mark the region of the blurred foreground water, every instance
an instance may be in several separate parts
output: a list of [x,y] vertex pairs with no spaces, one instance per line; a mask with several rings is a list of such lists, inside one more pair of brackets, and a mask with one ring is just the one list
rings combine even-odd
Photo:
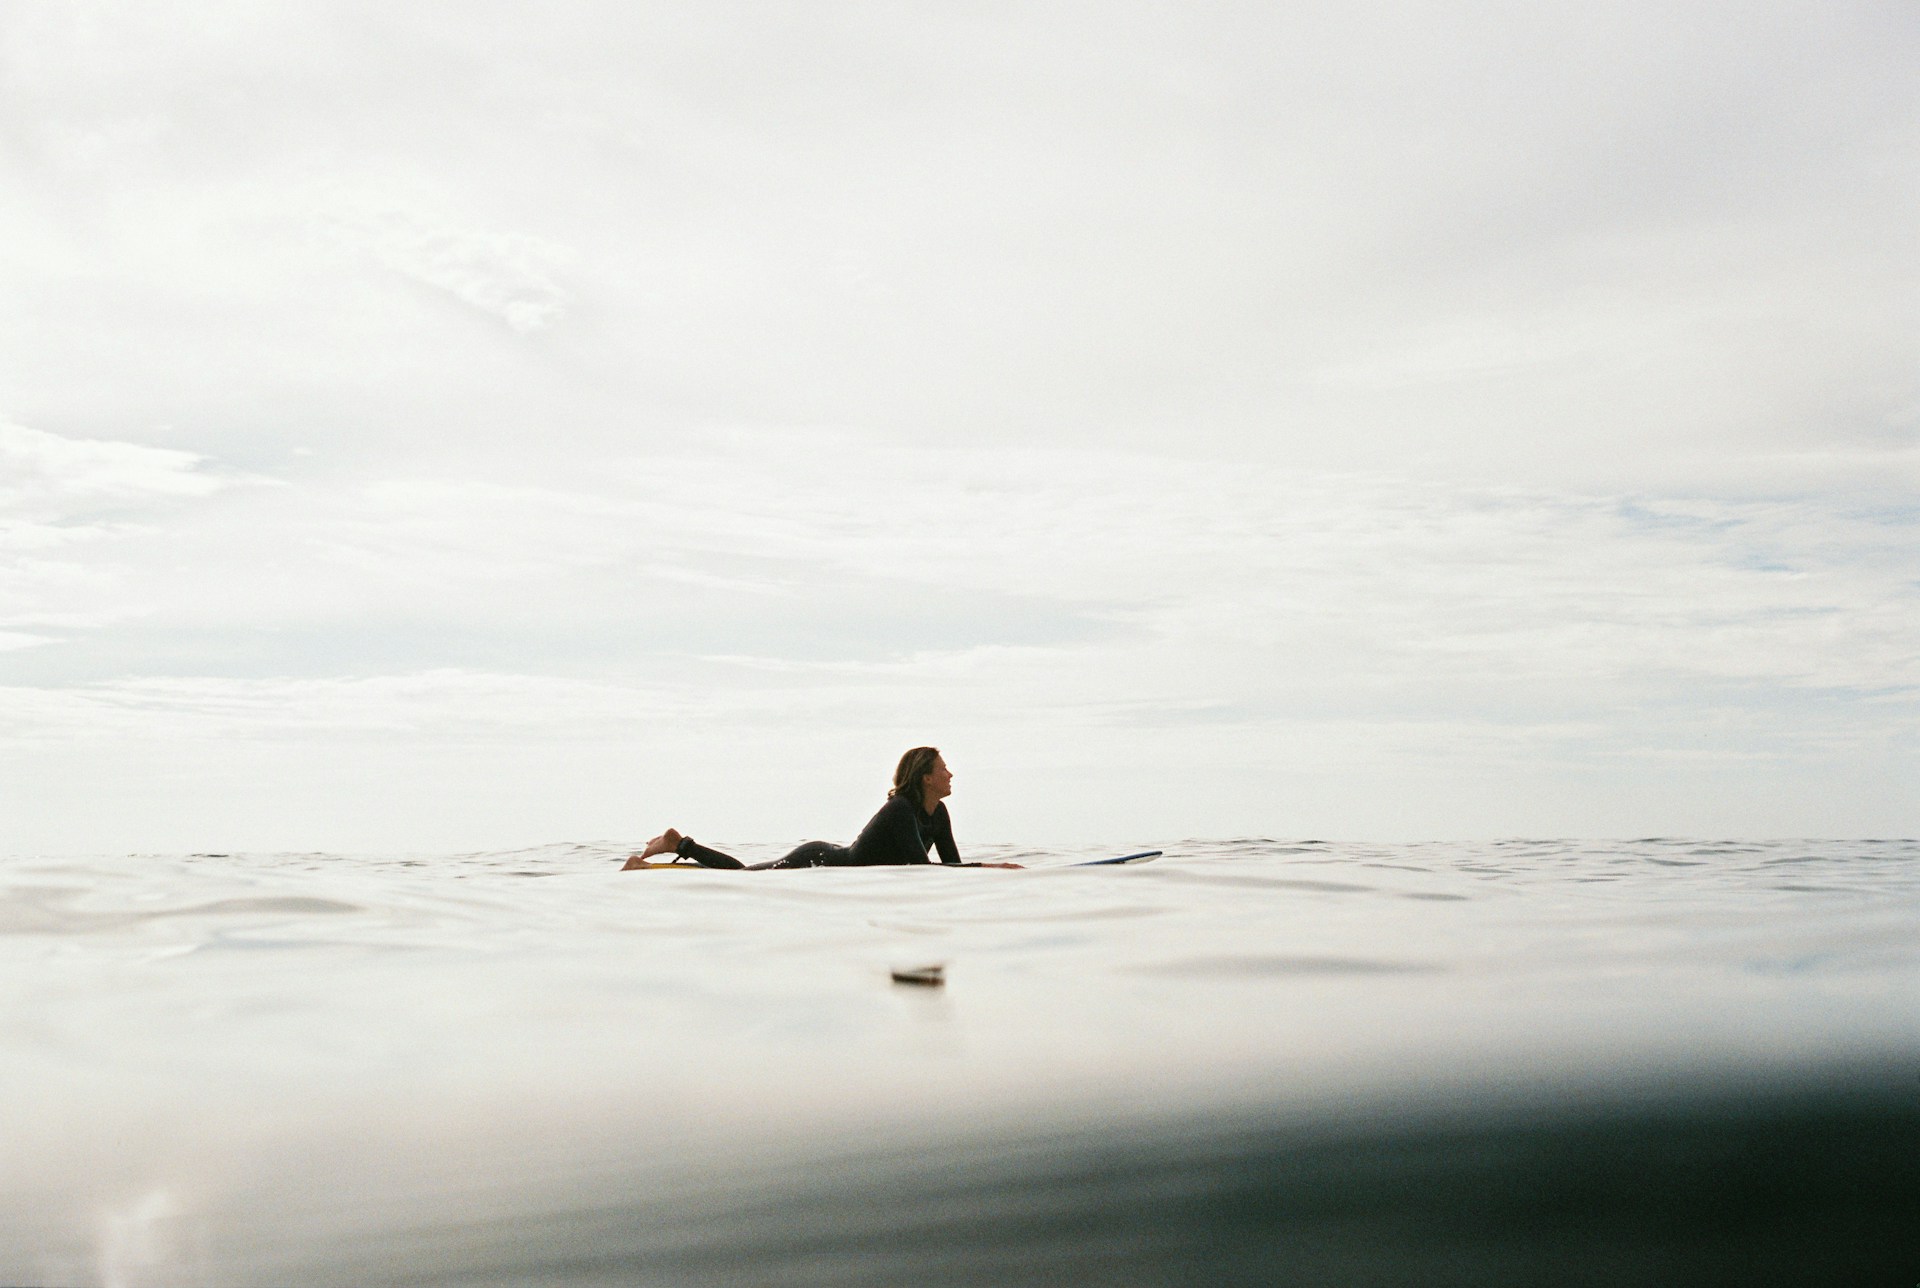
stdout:
[[[1169,842],[1165,859],[1137,868],[616,872],[623,849],[591,845],[441,857],[270,854],[0,861],[0,1283],[25,1285],[636,1284],[1188,1285],[1905,1284],[1920,1282],[1920,842],[1366,844]],[[1060,864],[1084,854],[975,846],[968,856]],[[944,964],[944,988],[896,985],[891,970]],[[786,846],[736,847],[751,862]]]

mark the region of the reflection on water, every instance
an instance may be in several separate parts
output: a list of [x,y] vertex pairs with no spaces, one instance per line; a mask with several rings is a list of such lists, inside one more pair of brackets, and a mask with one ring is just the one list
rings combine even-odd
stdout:
[[1893,1068],[1840,1069],[1801,1084],[1640,1087],[1596,1099],[1505,1099],[1377,1116],[1337,1112],[1321,1119],[1239,1112],[1147,1118],[1050,1130],[906,1134],[887,1143],[731,1160],[727,1170],[600,1162],[589,1150],[580,1175],[516,1178],[491,1191],[463,1190],[443,1177],[415,1177],[400,1212],[319,1197],[327,1188],[307,1177],[303,1194],[269,1193],[223,1215],[234,1282],[744,1286],[771,1283],[934,1286],[1317,1284],[1533,1288],[1540,1284],[1797,1284],[1897,1282],[1910,1271],[1920,1180],[1920,1106],[1889,1089]]
[[[1920,1264],[1920,845],[1653,841],[1375,846],[1257,841],[1175,843],[1142,868],[991,871],[616,872],[621,847],[575,846],[456,856],[197,855],[0,863],[0,1123],[0,1283],[161,1285],[303,1283],[1406,1284],[1910,1282]],[[938,962],[942,988],[900,987],[893,970]]]

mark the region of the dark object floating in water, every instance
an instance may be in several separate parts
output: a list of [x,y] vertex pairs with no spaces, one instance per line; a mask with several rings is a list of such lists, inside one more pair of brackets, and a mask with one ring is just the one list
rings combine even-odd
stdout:
[[1069,866],[1089,866],[1122,865],[1146,862],[1161,855],[1165,852],[1158,850],[1135,853],[1112,858],[1079,862]]
[[890,974],[893,983],[921,986],[936,987],[944,985],[944,965],[938,963],[918,967],[892,970]]

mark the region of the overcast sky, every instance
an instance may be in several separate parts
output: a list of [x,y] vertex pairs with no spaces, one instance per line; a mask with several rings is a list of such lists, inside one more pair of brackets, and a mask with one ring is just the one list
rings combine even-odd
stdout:
[[1920,826],[1920,12],[1908,0],[1609,4],[648,3],[14,3],[0,26],[0,851],[497,848],[553,840],[640,839],[671,823],[711,840],[851,839],[907,745],[947,749],[960,839],[1134,842],[1191,836],[1912,835]]

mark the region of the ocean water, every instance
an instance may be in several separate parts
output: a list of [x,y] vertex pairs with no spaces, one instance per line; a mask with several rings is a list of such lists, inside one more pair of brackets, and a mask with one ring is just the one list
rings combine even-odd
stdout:
[[[1026,860],[1033,870],[617,871],[623,847],[590,844],[443,856],[276,854],[10,857],[0,864],[0,1285],[628,1284],[1171,1285],[1920,1284],[1920,842],[1638,842],[1373,845],[1238,839],[1170,842],[1158,863],[1120,869],[1057,866],[1098,853],[973,847],[968,857]],[[893,971],[942,965],[943,986],[896,984]],[[787,847],[739,845],[750,861]]]

